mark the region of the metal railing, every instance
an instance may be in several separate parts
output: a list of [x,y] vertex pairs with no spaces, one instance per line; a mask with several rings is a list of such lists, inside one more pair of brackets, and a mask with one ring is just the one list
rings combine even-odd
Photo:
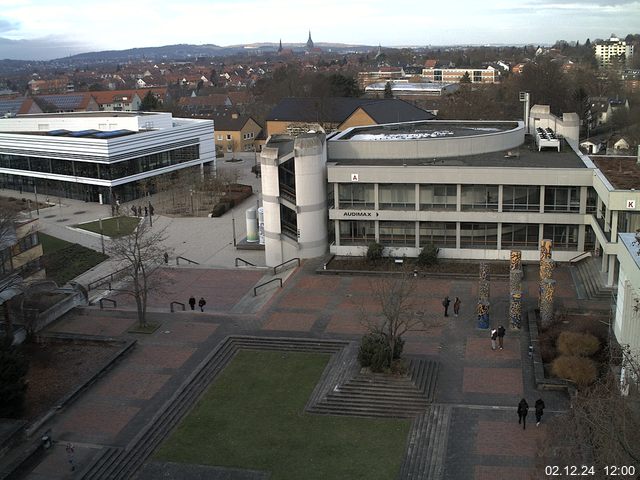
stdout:
[[88,284],[87,289],[89,291],[93,290],[106,283],[110,284],[109,285],[109,290],[111,290],[111,283],[119,279],[123,276],[125,272],[129,270],[129,267],[125,267],[112,273],[102,277]]
[[569,262],[570,264],[591,256],[592,256],[592,253],[589,251],[585,251],[574,257],[569,260]]
[[256,266],[256,265],[239,257],[236,257],[235,260],[235,266],[238,267],[238,263],[239,261],[244,263],[246,265],[252,266]]
[[297,266],[300,266],[301,262],[300,263],[300,258],[296,257],[297,258],[293,258],[282,263],[273,267],[273,271],[274,275],[277,273],[277,269],[280,267],[282,267],[290,263],[295,261],[297,262]]
[[174,310],[174,305],[178,305],[182,307],[182,311],[186,311],[185,304],[177,301],[174,301],[170,303],[170,310],[173,314]]
[[103,301],[104,302],[109,302],[111,303],[113,308],[115,308],[117,307],[117,303],[115,300],[107,298],[103,298],[99,300],[99,303],[100,309],[104,309]]
[[199,264],[199,263],[195,261],[189,259],[181,256],[177,256],[179,257],[176,257],[176,265],[179,265],[179,260],[181,259],[186,261],[192,264],[200,265]]
[[254,296],[257,296],[257,290],[262,287],[277,281],[279,281],[279,287],[282,288],[283,284],[282,279],[280,278],[274,278],[262,284],[258,285],[253,289],[254,291]]

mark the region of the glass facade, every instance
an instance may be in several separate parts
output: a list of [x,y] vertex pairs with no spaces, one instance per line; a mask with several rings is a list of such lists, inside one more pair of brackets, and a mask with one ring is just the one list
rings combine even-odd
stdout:
[[540,207],[540,188],[536,186],[521,186],[503,185],[503,198],[502,211],[539,211]]
[[415,184],[379,184],[378,191],[379,209],[384,210],[415,210]]
[[457,226],[456,222],[420,222],[420,247],[424,247],[425,245],[432,244],[440,248],[456,248],[456,236]]
[[496,211],[498,210],[498,185],[492,185],[482,186],[476,185],[462,185],[461,192],[461,206],[462,210],[473,210]]
[[457,185],[453,184],[432,184],[428,185],[420,185],[419,192],[420,210],[455,210],[457,202]]
[[375,191],[374,184],[368,184],[353,183],[349,184],[338,184],[339,204],[339,209],[373,209],[375,206]]
[[339,221],[340,235],[340,241],[341,245],[354,245],[365,246],[375,241],[375,221]]
[[415,247],[416,231],[415,222],[379,221],[380,239],[380,243],[385,246],[410,247]]
[[558,187],[546,186],[545,189],[544,212],[573,212],[578,213],[580,204],[579,195],[580,191],[580,187]]
[[492,223],[461,223],[461,236],[460,240],[461,244],[461,248],[497,249],[497,238],[498,224]]
[[543,238],[550,239],[553,241],[553,248],[559,250],[577,250],[578,244],[578,225],[566,225],[549,224],[544,225],[543,234]]
[[502,223],[501,242],[501,248],[504,249],[515,247],[527,249],[537,249],[539,244],[539,224],[512,224]]

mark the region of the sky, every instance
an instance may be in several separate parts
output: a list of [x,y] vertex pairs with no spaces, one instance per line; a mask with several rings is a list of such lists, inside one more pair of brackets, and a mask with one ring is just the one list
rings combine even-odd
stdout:
[[579,41],[583,43],[586,39],[607,38],[613,33],[622,37],[630,33],[640,33],[640,0],[452,0],[324,0],[320,3],[295,0],[155,0],[150,2],[112,0],[0,0],[0,59],[40,60],[58,58],[84,52],[179,44],[214,44],[222,46],[263,42],[305,43],[310,29],[314,42],[396,46],[451,45],[458,44],[553,44],[556,40]]

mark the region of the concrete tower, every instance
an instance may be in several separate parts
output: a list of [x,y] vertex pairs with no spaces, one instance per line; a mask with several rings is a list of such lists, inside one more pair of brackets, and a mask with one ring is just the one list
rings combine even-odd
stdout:
[[265,258],[267,266],[274,266],[293,258],[312,258],[324,255],[328,249],[326,175],[326,140],[324,134],[302,134],[295,138],[287,136],[271,136],[260,154],[262,178],[265,242]]

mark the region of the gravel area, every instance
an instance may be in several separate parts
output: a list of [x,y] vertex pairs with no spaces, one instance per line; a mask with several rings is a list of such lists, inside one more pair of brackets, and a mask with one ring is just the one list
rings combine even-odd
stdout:
[[30,360],[29,371],[27,376],[28,386],[24,418],[31,420],[44,413],[65,395],[91,377],[96,371],[102,367],[110,356],[119,348],[114,344],[90,342],[85,343],[63,342],[53,342],[45,344],[29,344],[24,346],[24,352]]
[[[397,264],[391,259],[386,258],[374,264],[372,264],[360,258],[346,257],[335,257],[326,267],[330,270],[384,271],[396,272],[407,271],[413,271],[414,267],[418,269],[420,273],[445,273],[478,275],[480,262],[468,261],[447,261],[443,260],[434,265],[415,267],[415,259],[411,258],[406,258],[403,264]],[[509,274],[509,262],[504,262],[489,262],[490,273],[495,274]]]

